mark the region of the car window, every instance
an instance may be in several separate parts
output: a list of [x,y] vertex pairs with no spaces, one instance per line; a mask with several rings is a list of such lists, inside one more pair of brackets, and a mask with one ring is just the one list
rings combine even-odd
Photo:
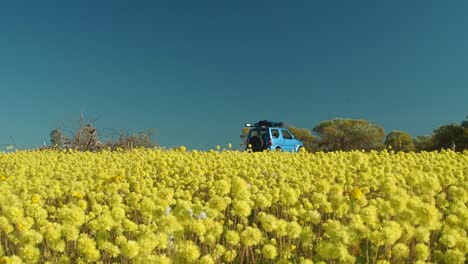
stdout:
[[286,130],[282,130],[282,134],[284,139],[292,139],[292,135]]
[[273,138],[279,138],[279,130],[277,129],[272,129],[271,132]]
[[259,137],[263,137],[266,132],[266,129],[251,129],[250,132],[250,137],[259,136]]

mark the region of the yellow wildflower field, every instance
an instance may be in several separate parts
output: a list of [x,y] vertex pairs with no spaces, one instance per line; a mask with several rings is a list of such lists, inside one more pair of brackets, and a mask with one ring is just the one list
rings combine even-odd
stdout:
[[465,263],[468,252],[467,224],[468,220],[468,153],[455,153],[450,151],[413,153],[374,152],[290,153],[252,153],[226,150],[202,152],[181,150],[141,149],[126,151],[92,153],[71,151],[22,151],[0,154],[0,263],[274,263]]

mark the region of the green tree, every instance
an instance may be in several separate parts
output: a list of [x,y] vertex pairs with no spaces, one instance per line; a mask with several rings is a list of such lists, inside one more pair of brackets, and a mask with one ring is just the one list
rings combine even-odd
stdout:
[[434,149],[450,149],[454,151],[462,151],[468,148],[468,128],[464,128],[462,125],[456,124],[447,124],[449,125],[444,125],[435,130],[434,131],[432,139],[434,144]]
[[129,134],[125,135],[124,134],[120,135],[118,142],[116,144],[117,147],[128,149],[133,148],[140,147],[149,148],[153,148],[157,146],[157,145],[152,139],[152,138],[155,133],[154,129],[149,129],[149,130],[145,132],[140,132],[135,134],[127,135]]
[[54,129],[50,134],[50,142],[52,146],[52,147],[56,147],[60,148],[64,145],[65,141],[65,138],[63,134],[60,129]]
[[388,148],[390,145],[392,149],[396,151],[411,151],[415,149],[415,148],[412,137],[407,133],[403,131],[391,131],[386,137],[385,144]]
[[378,149],[382,150],[385,136],[385,132],[383,128],[366,120],[340,119],[335,119],[322,122],[313,129],[320,137],[319,145],[322,150],[327,151],[331,151],[342,150],[346,151],[351,150],[358,150],[362,149],[367,150]]
[[414,146],[416,151],[429,151],[434,150],[433,141],[431,136],[427,136],[418,136],[413,139]]
[[[464,120],[463,122],[462,120],[461,126],[464,128],[468,128],[468,120]],[[466,118],[468,119],[468,115]]]
[[312,134],[311,130],[310,130],[306,128],[298,128],[294,126],[288,125],[287,127],[290,132],[295,136],[295,138],[302,141],[306,150],[310,152],[316,151],[318,148],[318,141],[316,137]]

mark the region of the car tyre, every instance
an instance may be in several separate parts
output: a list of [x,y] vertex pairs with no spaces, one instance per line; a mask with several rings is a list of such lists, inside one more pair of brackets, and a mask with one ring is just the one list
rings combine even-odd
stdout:
[[254,151],[261,151],[263,149],[264,143],[263,139],[257,136],[253,136],[250,140],[250,144],[251,144],[253,152]]

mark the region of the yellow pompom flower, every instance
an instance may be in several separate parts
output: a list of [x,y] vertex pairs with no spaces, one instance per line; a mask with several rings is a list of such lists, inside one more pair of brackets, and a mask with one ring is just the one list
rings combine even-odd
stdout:
[[223,196],[221,195],[226,195],[230,192],[231,186],[227,179],[220,179],[214,183],[214,189],[218,195]]
[[258,207],[262,209],[266,208],[271,207],[272,204],[269,198],[267,198],[265,194],[260,193],[256,195],[255,204]]
[[456,229],[448,228],[446,229],[445,229],[440,239],[440,242],[450,248],[452,248],[457,244],[458,240],[459,233]]
[[7,218],[3,216],[0,216],[0,230],[2,230],[5,234],[9,234],[14,231],[14,227],[13,226]]
[[394,221],[389,221],[384,224],[384,225],[381,232],[382,232],[382,242],[386,244],[387,245],[392,245],[400,238],[402,234],[402,230],[400,225]]
[[[350,151],[322,152],[305,154],[277,153],[252,153],[248,151],[186,151],[186,149],[139,148],[124,150],[105,150],[93,153],[74,150],[40,151],[30,150],[0,154],[0,258],[10,262],[16,260],[31,264],[39,257],[37,263],[86,263],[116,261],[121,258],[137,263],[239,262],[241,257],[245,261],[261,261],[309,263],[306,255],[318,262],[355,263],[358,257],[374,262],[375,253],[379,253],[375,262],[412,262],[464,263],[468,250],[465,224],[468,220],[466,209],[468,190],[466,179],[468,152],[439,151],[433,152]],[[277,251],[276,259],[268,259],[274,255],[272,247]],[[370,249],[368,260],[364,247]]]
[[449,249],[444,255],[444,259],[445,263],[465,263],[466,260],[465,257],[464,253],[460,251],[457,249]]
[[22,243],[32,245],[36,245],[42,243],[43,239],[43,235],[40,233],[34,230],[27,230],[22,234],[21,239]]
[[[164,255],[158,255],[153,258],[152,259],[151,263],[156,264],[171,264],[172,262],[170,258]],[[147,261],[146,263],[148,263]],[[143,262],[142,264],[144,264]]]
[[409,255],[409,250],[408,246],[402,243],[398,243],[393,247],[392,252],[392,257],[393,255],[396,259],[401,260],[407,259]]
[[269,214],[263,213],[265,212],[260,212],[258,216],[258,218],[261,224],[261,227],[267,232],[272,232],[276,230],[277,228],[277,223],[278,219],[274,216]]
[[73,193],[73,197],[74,197],[78,199],[82,199],[83,197],[82,193],[80,192],[75,192]]
[[0,259],[0,264],[24,264],[24,263],[20,257],[15,255],[11,256],[7,256]]
[[243,217],[247,217],[249,216],[251,212],[251,208],[250,204],[246,201],[242,200],[239,200],[234,202],[234,211],[236,215]]
[[120,250],[123,256],[127,257],[130,259],[137,257],[140,252],[140,248],[139,244],[136,241],[130,240],[122,244]]
[[280,236],[286,236],[288,233],[287,229],[288,223],[287,221],[283,219],[280,219],[276,221],[276,230],[275,230],[277,235]]
[[239,234],[237,231],[231,230],[227,230],[226,233],[225,238],[226,236],[226,242],[229,244],[234,246],[239,244],[240,239]]
[[241,240],[244,245],[248,246],[252,246],[260,244],[263,238],[263,235],[261,231],[256,228],[251,227],[247,227],[241,234]]
[[208,204],[210,208],[218,211],[221,212],[225,210],[227,206],[227,204],[224,198],[219,196],[214,196],[209,200]]
[[138,228],[138,224],[137,224],[129,219],[127,217],[125,220],[124,218],[122,225],[123,229],[129,232],[135,232]]
[[249,199],[251,195],[249,190],[248,183],[243,179],[239,177],[234,177],[231,181],[231,189],[232,197],[241,200],[247,200]]
[[316,249],[319,256],[326,260],[335,259],[336,259],[339,257],[339,253],[336,246],[334,244],[327,241],[323,241],[319,242]]
[[322,215],[316,210],[313,210],[309,211],[309,216],[308,214],[309,221],[310,221],[314,224],[316,224],[320,223],[322,219]]
[[201,264],[214,264],[215,262],[215,261],[211,255],[205,255],[201,257],[198,263]]
[[351,196],[355,199],[360,200],[363,195],[363,193],[361,189],[362,188],[356,187],[355,186],[351,192]]
[[79,229],[74,226],[67,225],[63,225],[61,230],[63,235],[67,242],[68,241],[75,241],[79,239]]
[[70,264],[71,262],[69,257],[64,255],[60,256],[58,260],[58,264]]
[[287,188],[283,190],[282,189],[281,201],[285,203],[287,205],[294,205],[298,200],[298,196],[299,196],[296,190],[292,188]]
[[26,244],[25,246],[21,248],[20,253],[20,255],[21,259],[27,263],[37,263],[40,259],[41,254],[40,250],[36,247],[35,246]]
[[98,242],[98,248],[103,251],[107,253],[110,256],[114,257],[118,257],[120,253],[120,250],[118,246],[113,244],[112,242],[106,240],[102,240]]
[[64,225],[67,225],[79,227],[80,226],[85,222],[86,218],[84,210],[82,208],[74,206],[70,206],[72,207],[65,207],[61,209],[60,209],[58,213],[61,220]]
[[264,258],[269,259],[275,259],[277,257],[278,253],[276,247],[276,246],[269,244],[267,245],[265,245],[262,249],[262,254]]
[[179,260],[184,263],[194,263],[200,256],[200,250],[196,244],[192,241],[188,240],[189,241],[183,241],[178,244],[176,248],[176,259]]
[[416,259],[420,261],[425,261],[429,257],[430,253],[428,246],[422,243],[418,243],[415,247],[414,250],[416,255]]
[[300,262],[298,263],[303,264],[313,264],[314,262],[310,259],[308,259],[301,257]]
[[428,241],[429,243],[431,232],[425,227],[420,226],[414,229],[414,236],[418,241],[427,243]]
[[294,221],[292,222],[288,222],[286,228],[286,233],[288,237],[294,239],[299,237],[301,233],[302,229],[300,225],[296,222]]
[[31,202],[34,204],[35,204],[39,203],[40,199],[40,197],[36,195],[35,195],[31,198]]
[[100,258],[100,254],[99,250],[96,249],[96,244],[94,240],[88,236],[84,234],[81,234],[78,240],[77,247],[79,254],[86,260],[90,262],[94,262],[99,260]]
[[226,251],[225,247],[223,245],[217,244],[217,246],[216,244],[212,253],[213,257],[217,259],[222,257]]
[[229,263],[233,262],[236,258],[237,254],[235,250],[229,250],[224,253],[223,260],[227,262],[228,263]]
[[313,245],[313,242],[315,238],[315,235],[311,230],[307,229],[303,229],[300,235],[300,240],[303,246],[305,247],[309,247]]
[[204,224],[203,220],[193,220],[190,224],[188,228],[188,230],[192,231],[194,233],[199,237],[203,237],[203,236],[206,232],[206,227]]
[[114,220],[120,221],[126,219],[126,213],[124,208],[120,207],[113,207],[111,213]]

